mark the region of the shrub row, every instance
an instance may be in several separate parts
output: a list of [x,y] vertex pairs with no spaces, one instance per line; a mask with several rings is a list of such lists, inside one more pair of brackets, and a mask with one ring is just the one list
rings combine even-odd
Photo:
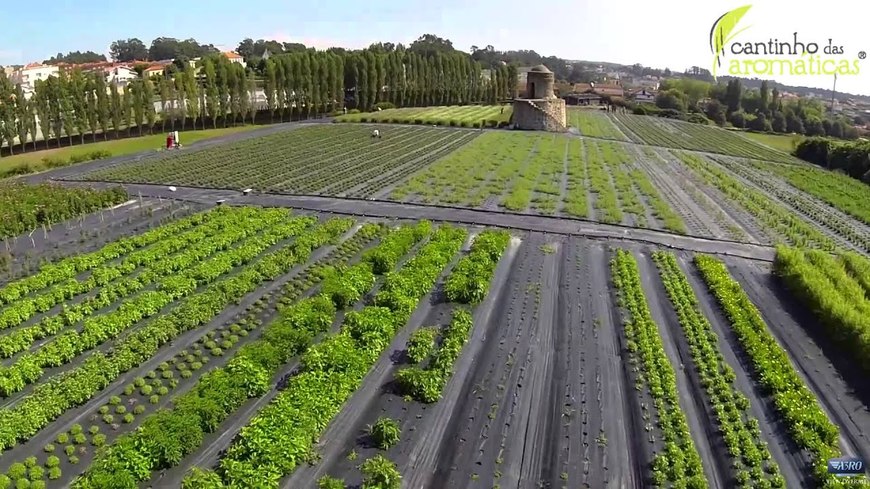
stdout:
[[469,255],[460,260],[447,280],[445,286],[445,291],[449,300],[455,302],[476,304],[483,300],[488,293],[489,285],[497,263],[507,246],[511,235],[505,231],[484,231],[476,237],[471,247]]
[[[112,445],[100,453],[91,467],[73,486],[79,488],[99,488],[111,482],[118,482],[114,487],[136,487],[137,481],[146,480],[152,471],[175,466],[185,456],[199,447],[205,433],[211,433],[248,399],[262,394],[261,380],[266,372],[267,382],[275,372],[292,357],[305,351],[313,342],[334,320],[336,308],[326,295],[321,294],[281,309],[280,315],[265,328],[260,339],[244,346],[235,354],[226,367],[216,369],[203,376],[193,389],[178,399],[171,410],[162,410],[148,417],[139,430],[121,437]],[[198,478],[201,471],[194,471],[189,478],[194,487],[208,487]],[[363,226],[358,232],[373,237],[379,228]],[[152,439],[168,449],[155,450]],[[186,428],[173,431],[178,425]],[[335,232],[330,242],[339,236]],[[253,374],[249,379],[244,372]],[[319,267],[314,265],[312,272]]]
[[[431,289],[441,272],[461,246],[466,235],[463,230],[445,226],[435,231],[429,243],[422,247],[419,253],[396,272],[389,275],[376,299],[376,305],[346,315],[341,332],[310,348],[303,357],[301,372],[289,380],[287,387],[242,430],[237,441],[230,446],[218,472],[229,487],[277,487],[280,478],[292,472],[300,462],[311,459],[314,442],[349,397],[359,386],[367,373],[388,346],[396,332],[404,325],[419,300]],[[184,487],[204,487],[188,484]]]
[[446,328],[440,345],[433,355],[432,360],[426,369],[416,366],[405,368],[398,371],[395,376],[400,390],[404,395],[408,395],[421,402],[432,403],[440,399],[446,385],[453,373],[453,367],[470,335],[473,324],[470,312],[461,308],[456,308],[453,313],[452,321]]
[[[825,486],[836,483],[827,470],[827,460],[840,455],[838,446],[839,430],[828,419],[815,397],[806,386],[795,370],[786,352],[769,331],[758,310],[737,282],[730,275],[724,263],[709,256],[697,255],[694,261],[705,282],[727,316],[740,344],[752,362],[754,377],[773,399],[774,406],[796,444],[809,452],[813,460],[813,474]],[[777,259],[781,268],[783,259],[778,252]]]
[[293,219],[269,228],[262,235],[257,227],[249,228],[239,227],[238,236],[247,239],[241,246],[223,251],[205,261],[199,262],[227,244],[219,241],[202,241],[189,252],[188,265],[196,265],[164,280],[157,290],[150,290],[124,302],[115,310],[109,313],[86,319],[81,330],[71,329],[53,339],[35,351],[24,354],[8,367],[0,367],[0,395],[7,396],[42,378],[44,367],[56,367],[67,363],[84,351],[93,348],[114,337],[143,320],[153,316],[176,300],[193,294],[198,287],[208,284],[239,266],[248,263],[271,246],[283,240],[299,234],[315,222],[316,218],[306,216]]
[[774,265],[775,272],[781,277],[787,288],[813,311],[818,319],[828,331],[829,335],[851,358],[855,365],[870,374],[870,303],[861,284],[848,274],[845,268],[831,255],[817,250],[803,251],[798,249],[779,246],[777,250]]
[[0,305],[10,303],[36,291],[60,282],[71,279],[80,273],[91,270],[137,249],[143,248],[171,237],[203,223],[223,213],[233,212],[231,207],[218,207],[212,210],[187,217],[136,236],[123,238],[108,244],[96,252],[73,256],[62,260],[58,262],[45,265],[35,274],[10,283],[0,288]]
[[0,450],[13,446],[20,440],[27,439],[70,408],[84,403],[122,374],[153,356],[161,346],[183,333],[207,323],[229,305],[256,289],[262,282],[275,279],[309,258],[312,251],[347,231],[354,221],[348,219],[332,219],[299,237],[292,243],[259,259],[256,263],[237,274],[210,285],[202,292],[183,300],[171,311],[119,341],[108,354],[97,352],[88,357],[79,367],[35,388],[32,393],[12,407],[0,411]]

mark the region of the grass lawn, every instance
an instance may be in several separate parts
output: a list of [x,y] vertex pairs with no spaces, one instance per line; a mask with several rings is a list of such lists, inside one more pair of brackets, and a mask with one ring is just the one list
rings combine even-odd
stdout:
[[[46,158],[66,160],[73,156],[91,153],[97,151],[106,151],[115,156],[120,156],[165,147],[166,134],[161,133],[153,135],[106,141],[99,142],[45,150],[33,151],[0,158],[0,173],[8,168],[26,165],[31,167],[33,173],[47,169],[46,164],[41,159]],[[229,134],[247,131],[263,127],[255,125],[233,127],[192,131],[193,130],[180,131],[180,138],[183,146],[200,140]],[[91,136],[86,136],[87,142]]]
[[794,148],[804,137],[800,135],[768,134],[764,133],[744,132],[742,134],[748,138],[760,143],[790,154]]

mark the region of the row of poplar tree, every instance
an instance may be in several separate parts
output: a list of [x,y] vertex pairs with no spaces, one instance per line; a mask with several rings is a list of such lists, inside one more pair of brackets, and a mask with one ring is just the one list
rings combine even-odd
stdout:
[[35,147],[38,134],[47,141],[54,140],[59,147],[63,139],[108,138],[111,133],[151,133],[155,128],[181,130],[256,121],[258,116],[277,120],[298,119],[348,108],[369,111],[377,107],[396,106],[456,105],[474,103],[493,103],[513,95],[516,68],[500,64],[485,77],[480,64],[459,51],[424,54],[403,50],[384,52],[371,49],[351,52],[305,51],[272,56],[255,69],[231,62],[221,55],[204,57],[196,69],[188,63],[153,78],[136,78],[121,88],[110,87],[102,71],[61,70],[58,75],[36,81],[32,96],[27,98],[20,86],[14,85],[0,71],[0,143],[9,143],[10,149],[26,150],[29,142]]

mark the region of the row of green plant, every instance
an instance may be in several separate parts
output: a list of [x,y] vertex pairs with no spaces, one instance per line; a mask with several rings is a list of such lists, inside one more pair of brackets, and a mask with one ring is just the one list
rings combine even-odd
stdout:
[[758,168],[772,172],[783,178],[791,185],[820,199],[843,212],[850,215],[866,224],[870,224],[870,187],[864,182],[838,172],[806,165],[775,165],[763,162],[752,162]]
[[395,200],[404,200],[410,197],[418,201],[451,204],[461,204],[476,208],[488,201],[499,198],[522,167],[541,136],[531,134],[496,132],[485,132],[463,147],[422,170],[397,187],[389,194],[389,198]]
[[[698,300],[685,275],[681,270],[673,253],[656,251],[653,255],[667,293],[676,313],[701,383],[707,395],[707,400],[716,418],[719,432],[731,458],[731,466],[736,472],[736,481],[742,488],[785,488],[785,482],[762,437],[758,420],[750,413],[750,403],[745,394],[738,389],[734,382],[736,375],[720,353],[717,336],[701,310]],[[665,469],[663,467],[655,479],[664,480]]]
[[395,268],[402,256],[406,255],[413,246],[431,233],[432,226],[431,222],[423,220],[412,226],[404,226],[386,236],[378,247],[365,251],[361,261],[372,264],[374,274],[381,275],[387,273]]
[[122,203],[128,199],[126,191],[119,187],[102,190],[85,188],[74,188],[51,184],[30,185],[21,183],[11,183],[5,182],[0,185],[0,240],[30,232],[44,226],[48,227],[59,222]]
[[618,292],[619,304],[626,312],[623,322],[627,348],[631,357],[632,368],[636,373],[636,388],[644,387],[652,398],[657,412],[657,421],[664,443],[664,450],[656,454],[652,466],[654,483],[661,486],[669,482],[677,487],[707,488],[700,456],[693,442],[684,412],[680,407],[676,381],[676,374],[665,352],[657,324],[653,321],[643,290],[637,263],[629,251],[618,249],[611,263],[612,280]]
[[793,366],[787,354],[768,329],[758,310],[743,290],[740,284],[731,277],[725,264],[710,256],[696,255],[694,262],[707,286],[716,298],[729,320],[742,349],[748,356],[753,366],[753,377],[772,398],[774,407],[781,418],[792,440],[802,449],[807,451],[811,457],[813,474],[822,487],[840,487],[839,482],[827,472],[827,460],[841,455],[838,444],[839,432],[838,427],[831,423],[815,398]]
[[870,260],[859,254],[852,252],[847,252],[839,256],[839,261],[847,271],[861,286],[864,289],[865,297],[870,297]]
[[203,258],[202,249],[190,245],[206,241],[217,244],[217,250],[224,250],[237,241],[247,236],[249,232],[276,224],[289,217],[289,212],[280,210],[263,210],[255,208],[239,208],[239,211],[225,213],[193,229],[182,232],[153,245],[129,254],[118,264],[110,263],[94,269],[85,280],[70,279],[50,288],[13,302],[0,311],[0,328],[8,328],[20,325],[37,314],[42,313],[79,295],[99,288],[98,293],[87,296],[77,303],[64,306],[58,314],[43,317],[37,324],[19,328],[0,338],[0,356],[8,357],[29,347],[35,341],[57,333],[64,328],[79,322],[103,308],[124,297],[129,296],[164,276],[187,267]]
[[95,252],[68,257],[55,263],[50,263],[41,267],[38,273],[9,283],[0,288],[0,305],[9,304],[27,295],[55,284],[75,278],[80,273],[92,270],[135,250],[147,247],[202,224],[224,213],[233,212],[231,207],[218,207],[210,211],[194,214],[135,236],[122,238],[106,245]]
[[622,212],[631,215],[635,226],[645,228],[649,226],[646,216],[646,210],[641,201],[639,191],[635,188],[634,183],[629,174],[629,161],[627,153],[616,143],[602,141],[598,143],[606,170],[612,177]]
[[353,223],[351,219],[334,218],[310,230],[287,245],[266,254],[241,272],[211,284],[202,291],[181,301],[170,311],[115,343],[108,353],[95,352],[83,361],[81,365],[35,387],[31,393],[12,406],[0,410],[0,449],[6,449],[32,436],[70,408],[86,402],[124,373],[150,358],[164,345],[183,333],[208,323],[225,308],[259,287],[261,283],[277,278],[308,259],[312,252],[348,230]]
[[826,204],[819,202],[812,196],[786,185],[762,169],[758,169],[737,160],[720,157],[712,157],[721,165],[736,176],[745,180],[758,187],[761,192],[779,201],[799,215],[803,216],[819,226],[826,228],[842,238],[857,249],[866,252],[870,252],[870,237],[862,225],[848,216],[844,216]]
[[388,274],[381,289],[375,297],[375,305],[347,314],[340,332],[330,336],[303,354],[300,372],[289,380],[286,389],[281,392],[242,429],[237,439],[228,449],[218,471],[219,478],[210,473],[202,475],[215,482],[222,480],[229,487],[277,487],[280,478],[292,472],[300,462],[311,459],[314,442],[341,408],[346,399],[358,388],[367,373],[391,342],[394,335],[405,323],[421,298],[427,294],[451,259],[460,249],[466,235],[464,230],[444,225],[434,232],[429,242],[421,248],[418,254],[394,273]]
[[452,271],[445,284],[445,291],[449,301],[467,304],[477,304],[485,298],[489,290],[489,285],[496,266],[499,260],[507,247],[510,240],[510,234],[505,231],[496,231],[488,230],[482,232],[475,237],[468,255],[460,260]]
[[568,109],[568,124],[578,129],[582,135],[590,137],[628,141],[628,139],[614,124],[611,119],[600,110],[580,109]]
[[[202,241],[190,250],[187,263],[191,267],[183,269],[161,281],[157,290],[148,290],[130,299],[125,300],[118,308],[108,313],[85,319],[80,330],[70,329],[37,349],[20,356],[11,365],[0,367],[0,395],[7,396],[40,379],[44,373],[43,368],[64,365],[81,353],[113,338],[147,318],[154,316],[165,307],[180,299],[194,294],[198,288],[209,284],[238,267],[247,264],[273,245],[299,234],[316,222],[316,217],[304,216],[284,221],[275,218],[276,225],[265,229],[240,227],[235,231],[244,239],[240,246],[215,253],[225,243]],[[208,260],[200,261],[213,254]]]
[[[480,132],[422,127],[380,127],[381,138],[371,139],[371,128],[355,125],[331,125],[313,124],[286,131],[276,131],[260,137],[248,137],[224,144],[213,145],[190,151],[169,151],[142,161],[125,162],[70,177],[76,179],[132,183],[146,183],[198,187],[240,189],[249,188],[276,193],[341,195],[347,192],[365,198],[398,182],[391,178],[396,174],[407,174],[424,167],[432,161],[429,157],[454,148],[468,139],[478,136]],[[356,190],[367,188],[369,194],[358,195]],[[286,161],[294,161],[294,165],[287,165]]]
[[391,108],[369,113],[359,113],[343,115],[336,118],[336,122],[359,122],[415,124],[438,125],[456,127],[502,127],[506,126],[511,116],[512,111],[510,106],[474,106],[455,106],[449,107],[441,106],[421,108]]
[[[260,395],[259,377],[249,379],[243,375],[236,375],[237,369],[233,366],[247,365],[246,369],[260,373],[265,371],[270,379],[289,359],[305,350],[333,323],[337,309],[335,305],[323,293],[280,308],[278,316],[265,326],[259,339],[244,346],[233,355],[226,367],[218,368],[201,377],[194,387],[174,401],[170,409],[159,411],[147,417],[141,429],[122,436],[98,455],[87,472],[74,482],[75,487],[104,487],[103,484],[116,483],[115,488],[136,487],[137,482],[148,478],[153,471],[175,466],[187,455],[199,447],[205,434],[215,432],[225,420],[249,398]],[[318,262],[300,272],[313,279],[308,286],[284,288],[278,303],[295,300],[307,289],[323,282],[332,267]],[[344,261],[344,250],[355,250],[360,244],[371,240],[383,231],[379,224],[365,224],[333,253],[339,261]],[[152,451],[153,447],[147,440],[158,439],[161,446],[170,450]],[[215,405],[222,407],[219,411],[212,410]],[[338,239],[335,234],[329,244]],[[184,425],[187,429],[173,429]]]
[[622,223],[623,214],[617,199],[617,193],[598,145],[588,140],[585,144],[588,177],[591,191],[595,194],[594,204],[596,219],[602,222],[616,224]]
[[835,243],[817,228],[794,213],[786,209],[761,192],[750,188],[738,181],[709,159],[705,159],[697,155],[679,151],[672,151],[674,155],[708,184],[718,188],[728,198],[739,205],[777,236],[779,240],[785,239],[795,246],[806,247],[814,247],[833,252],[836,248]]
[[[847,271],[846,267],[833,256],[817,250],[803,250],[778,246],[774,266],[775,273],[781,277],[787,287],[800,301],[808,306],[833,340],[852,361],[858,367],[870,374],[870,324],[866,321],[870,313],[870,305],[865,288]],[[854,256],[848,260],[866,270],[867,266],[866,261]],[[861,275],[866,282],[867,275]]]
[[584,153],[583,140],[579,138],[574,138],[569,140],[567,150],[566,161],[567,174],[566,191],[562,211],[563,213],[573,217],[584,218],[588,217],[589,213],[588,202],[588,190],[587,173]]
[[[472,314],[464,308],[456,308],[453,312],[452,320],[444,329],[440,344],[431,348],[430,361],[425,368],[416,365],[399,370],[395,375],[400,392],[421,402],[428,403],[434,403],[441,399],[443,391],[452,375],[454,365],[469,338],[473,324]],[[409,357],[411,353],[411,345],[409,345]]]

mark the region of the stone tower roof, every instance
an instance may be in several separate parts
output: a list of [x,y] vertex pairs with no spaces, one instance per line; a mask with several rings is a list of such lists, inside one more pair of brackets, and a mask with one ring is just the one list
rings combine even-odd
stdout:
[[547,67],[542,64],[540,64],[533,67],[529,70],[530,72],[541,73],[551,73],[551,72]]

